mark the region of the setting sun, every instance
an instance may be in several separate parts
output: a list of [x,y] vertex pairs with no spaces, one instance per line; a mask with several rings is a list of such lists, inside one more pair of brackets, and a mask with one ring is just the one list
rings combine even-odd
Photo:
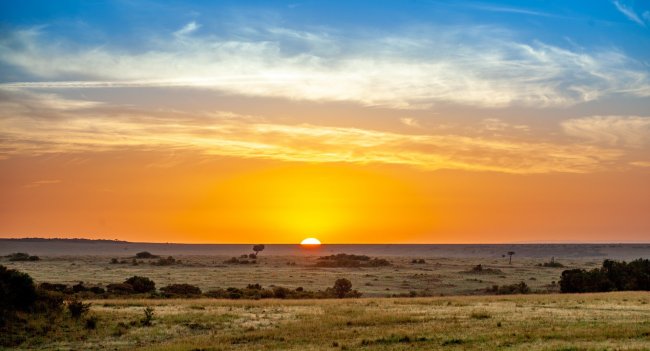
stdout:
[[315,238],[307,238],[303,240],[302,239],[301,245],[307,247],[317,247],[321,245],[321,241]]

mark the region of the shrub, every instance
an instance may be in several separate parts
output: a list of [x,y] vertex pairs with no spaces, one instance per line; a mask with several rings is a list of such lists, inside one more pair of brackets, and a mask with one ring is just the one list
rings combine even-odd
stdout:
[[150,292],[155,290],[155,283],[147,277],[137,276],[133,276],[125,281],[124,284],[128,284],[132,286],[134,292],[139,293],[145,293]]
[[336,297],[341,298],[345,297],[349,292],[351,292],[352,285],[350,281],[349,280],[344,278],[341,278],[336,280],[334,285],[333,288]]
[[30,256],[30,255],[26,253],[19,252],[17,253],[13,253],[7,256],[9,259],[9,261],[37,261],[41,259],[37,256]]
[[388,266],[392,264],[385,259],[373,258],[372,259],[368,256],[364,255],[357,255],[341,253],[341,254],[319,257],[316,266],[321,267],[373,267]]
[[201,295],[202,292],[200,288],[196,286],[188,284],[172,284],[159,289],[163,294],[168,297],[175,296],[179,296],[188,297]]
[[167,266],[176,264],[181,262],[178,260],[177,260],[171,256],[166,257],[168,258],[160,258],[157,262],[151,263],[158,266]]
[[113,283],[107,285],[106,288],[109,293],[118,294],[130,294],[134,293],[134,290],[132,285],[124,283]]
[[414,259],[410,262],[413,264],[424,264],[427,262],[423,259]]
[[485,268],[480,264],[478,264],[470,269],[470,270],[462,272],[462,273],[473,274],[503,274],[502,270],[491,268]]
[[105,293],[105,289],[101,287],[91,287],[90,286],[89,291],[95,294],[103,294]]
[[84,286],[83,283],[84,282],[79,282],[79,283],[72,286],[72,290],[74,293],[88,291],[89,289]]
[[159,256],[158,255],[154,255],[149,252],[145,251],[140,252],[136,253],[135,258],[140,259],[150,259],[159,258]]
[[275,298],[283,299],[287,298],[288,295],[292,293],[291,292],[289,289],[282,287],[274,287],[273,289],[273,293]]
[[144,314],[144,318],[140,321],[142,326],[151,326],[154,318],[155,311],[153,307],[148,306],[143,310]]
[[33,305],[36,299],[36,291],[33,280],[28,274],[12,269],[8,269],[4,266],[0,265],[0,311],[13,311],[17,310],[26,311]]
[[110,260],[110,264],[118,264],[119,262],[117,258],[113,258]]
[[89,303],[84,303],[80,300],[75,298],[75,299],[70,300],[67,302],[67,306],[68,310],[73,318],[77,319],[89,311],[91,304]]
[[44,282],[39,285],[40,290],[41,289],[51,291],[55,291],[59,292],[64,293],[68,292],[68,288],[66,284],[52,283]]
[[94,316],[92,316],[88,318],[85,323],[85,328],[89,330],[95,330],[97,325],[98,319],[98,317]]
[[601,268],[597,268],[590,270],[576,269],[566,270],[562,272],[560,283],[561,292],[603,292],[612,291],[641,290],[646,291],[650,290],[650,260],[646,259],[638,259],[628,263],[622,261],[604,260]]
[[512,294],[525,294],[530,293],[530,289],[524,281],[515,284],[505,285],[494,285],[491,287],[486,289],[486,292],[493,293],[501,295]]

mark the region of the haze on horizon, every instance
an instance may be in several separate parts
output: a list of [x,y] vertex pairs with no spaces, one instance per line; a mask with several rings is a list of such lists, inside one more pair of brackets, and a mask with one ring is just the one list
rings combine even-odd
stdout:
[[0,8],[0,237],[85,237],[147,242],[226,243],[298,243],[309,236],[328,243],[648,242],[650,227],[650,3],[619,0],[522,2],[512,1],[377,1],[207,2],[193,1],[51,1],[1,2]]

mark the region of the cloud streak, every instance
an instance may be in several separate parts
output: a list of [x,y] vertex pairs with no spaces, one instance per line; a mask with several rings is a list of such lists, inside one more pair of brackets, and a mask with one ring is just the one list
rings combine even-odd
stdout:
[[611,146],[619,146],[637,148],[642,148],[650,145],[650,116],[593,116],[581,118],[570,119],[561,123],[565,133],[571,136],[587,140],[590,142],[600,144]]
[[315,101],[347,101],[369,106],[417,109],[443,102],[482,107],[529,106],[534,107],[568,106],[614,94],[645,97],[650,96],[650,80],[648,72],[638,63],[616,50],[587,53],[576,52],[538,42],[532,43],[517,42],[508,31],[492,27],[461,28],[447,27],[421,29],[416,33],[405,32],[399,35],[375,37],[343,38],[327,32],[314,33],[278,28],[256,31],[248,37],[226,38],[193,35],[199,25],[193,22],[180,29],[173,37],[155,41],[149,50],[134,52],[108,47],[83,47],[51,40],[47,34],[35,29],[11,32],[0,44],[0,60],[36,77],[36,81],[4,83],[5,87],[56,88],[129,87],[134,86],[157,87],[188,87],[217,90],[240,95]]
[[[527,141],[504,138],[447,134],[409,134],[349,127],[336,127],[307,124],[290,125],[271,122],[261,117],[236,115],[230,112],[217,111],[200,114],[174,111],[156,112],[113,106],[109,108],[100,104],[90,109],[82,102],[66,99],[56,103],[17,91],[10,91],[0,105],[0,152],[5,158],[18,154],[37,155],[51,153],[97,152],[113,150],[183,150],[200,154],[244,158],[268,159],[291,162],[339,162],[359,164],[380,164],[403,165],[428,170],[446,169],[527,174],[560,172],[585,173],[601,170],[616,162],[624,155],[623,151],[613,148],[572,143],[566,144],[543,141]],[[39,118],[32,111],[49,110],[52,117]]]

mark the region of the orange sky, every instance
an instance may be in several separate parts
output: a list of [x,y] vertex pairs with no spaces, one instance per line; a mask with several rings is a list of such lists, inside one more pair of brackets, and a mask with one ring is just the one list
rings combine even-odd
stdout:
[[5,238],[22,236],[112,238],[133,241],[214,243],[295,243],[311,235],[327,243],[473,243],[548,241],[646,241],[650,227],[646,214],[650,206],[650,193],[647,173],[605,172],[590,174],[517,175],[489,172],[443,171],[424,171],[402,166],[296,163],[216,157],[207,161],[177,153],[173,157],[161,152],[122,151],[71,155],[49,155],[34,157],[16,157],[2,161],[1,189],[4,199],[0,207],[0,228]]
[[35,5],[26,0],[2,3],[0,46],[0,238],[28,237],[103,238],[136,241],[206,243],[297,243],[308,236],[330,243],[650,242],[650,24],[648,4],[606,0],[590,6],[565,1],[529,2],[372,1],[246,2],[231,1],[135,2],[97,1]]

